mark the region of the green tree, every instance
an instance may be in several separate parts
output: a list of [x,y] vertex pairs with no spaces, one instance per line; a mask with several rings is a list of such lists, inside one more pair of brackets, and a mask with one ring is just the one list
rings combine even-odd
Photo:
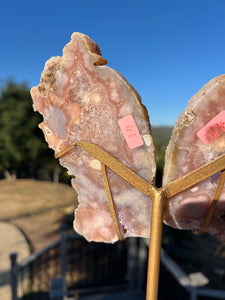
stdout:
[[164,159],[166,147],[166,144],[162,144],[158,142],[155,143],[156,151],[156,158],[157,168],[156,181],[156,185],[157,187],[161,187],[162,185],[162,180],[164,164]]
[[8,177],[33,177],[37,178],[40,174],[45,174],[59,168],[57,161],[54,160],[52,151],[48,149],[47,145],[44,141],[43,135],[38,126],[42,118],[38,113],[34,113],[32,106],[32,101],[29,89],[25,83],[17,84],[10,79],[1,90],[0,97],[0,173],[1,173]]
[[171,135],[172,129],[172,127],[168,126],[155,126],[157,127],[152,127],[152,131],[153,137],[155,143],[156,151],[157,175],[156,173],[156,185],[157,187],[161,187],[162,185],[162,180],[164,164],[164,159],[166,148],[168,144]]

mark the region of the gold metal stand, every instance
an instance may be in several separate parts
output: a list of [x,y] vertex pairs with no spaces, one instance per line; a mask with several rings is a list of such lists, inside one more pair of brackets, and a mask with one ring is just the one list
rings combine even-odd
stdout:
[[149,250],[146,297],[146,300],[157,300],[158,296],[158,283],[159,277],[160,257],[163,221],[163,209],[165,201],[169,201],[169,198],[186,189],[219,172],[221,172],[221,174],[217,190],[204,223],[199,232],[202,233],[203,229],[206,230],[214,211],[222,191],[225,180],[225,155],[224,154],[207,164],[174,181],[159,189],[152,185],[113,157],[105,151],[96,145],[92,143],[84,141],[80,141],[70,145],[54,156],[58,158],[74,148],[74,147],[79,146],[101,162],[104,165],[112,170],[146,195],[151,198],[152,202],[151,231]]
[[163,207],[164,203],[163,190],[161,189],[160,191],[156,191],[154,201],[152,201],[152,206],[151,227],[151,231],[149,245],[148,266],[147,279],[146,300],[150,300],[157,299],[158,295],[158,283],[159,277],[160,259],[161,241],[162,237],[163,215]]

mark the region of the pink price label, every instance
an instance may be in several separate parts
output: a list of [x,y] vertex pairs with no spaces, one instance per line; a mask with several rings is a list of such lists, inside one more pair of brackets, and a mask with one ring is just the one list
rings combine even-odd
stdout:
[[197,132],[197,135],[200,140],[207,145],[211,144],[214,141],[222,135],[225,131],[225,111],[222,111],[201,129]]
[[132,149],[136,148],[143,145],[144,143],[142,138],[140,134],[136,124],[134,120],[132,115],[129,115],[125,117],[118,120],[118,123],[125,139],[129,148]]

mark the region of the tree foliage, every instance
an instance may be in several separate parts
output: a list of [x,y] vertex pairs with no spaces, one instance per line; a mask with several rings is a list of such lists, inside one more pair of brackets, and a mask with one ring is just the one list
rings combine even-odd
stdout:
[[166,144],[162,144],[157,142],[155,143],[156,151],[156,162],[157,166],[156,181],[156,185],[157,187],[161,187],[162,185],[162,180],[164,164],[164,160],[166,147]]
[[161,187],[162,185],[162,178],[163,174],[164,162],[165,151],[171,135],[172,129],[172,127],[166,126],[157,126],[159,127],[154,127],[152,128],[152,132],[155,144],[156,150],[156,158],[157,168],[156,181],[156,185],[157,187]]
[[38,113],[34,113],[32,106],[32,101],[29,89],[25,83],[17,84],[11,80],[6,82],[5,86],[1,89],[0,98],[0,174],[15,174],[19,177],[32,177],[36,178],[41,177],[49,177],[49,174],[57,171],[62,170],[54,159],[52,151],[48,149],[42,133],[38,126],[42,119]]

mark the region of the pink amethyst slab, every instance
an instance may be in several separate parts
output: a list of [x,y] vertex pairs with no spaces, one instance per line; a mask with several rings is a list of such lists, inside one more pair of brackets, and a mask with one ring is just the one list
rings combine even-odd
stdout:
[[[141,103],[140,97],[134,89],[118,72],[104,65],[107,61],[102,58],[99,47],[86,35],[79,33],[74,33],[69,43],[65,46],[62,57],[53,57],[47,61],[38,86],[32,88],[31,92],[34,109],[43,115],[43,121],[40,126],[50,147],[57,153],[67,146],[77,141],[83,140],[92,142],[99,146],[151,183],[154,182],[156,168],[155,163],[155,151],[147,111]],[[75,211],[74,229],[90,241],[114,242],[118,239],[111,216],[102,177],[100,162],[80,148],[76,147],[60,159],[60,163],[67,169],[69,174],[74,176],[71,183],[78,193],[79,206]],[[151,200],[112,171],[108,170],[109,183],[115,203],[115,207],[122,237],[135,236],[149,237],[150,227]],[[118,121],[129,116],[136,124],[125,124],[125,133],[121,131]],[[132,147],[127,144],[127,134]]]
[[[190,100],[187,107],[178,118],[166,151],[163,181],[163,186],[174,180],[181,177],[218,157],[225,153],[225,132],[224,128],[225,116],[224,112],[225,108],[225,75],[221,75],[213,79],[208,83],[194,96]],[[207,214],[211,202],[212,202],[218,184],[219,174],[216,174],[189,188],[166,201],[164,216],[165,223],[176,228],[184,229],[199,230]],[[224,187],[215,211],[207,231],[223,242],[225,242],[225,187]]]

